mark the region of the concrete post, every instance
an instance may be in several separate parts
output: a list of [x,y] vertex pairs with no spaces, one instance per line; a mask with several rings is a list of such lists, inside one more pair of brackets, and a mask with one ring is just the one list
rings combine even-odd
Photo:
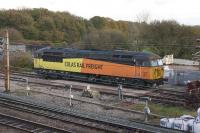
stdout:
[[144,109],[144,121],[147,122],[148,122],[148,118],[150,113],[150,110],[148,106],[148,100],[146,100],[146,103]]
[[30,94],[30,89],[28,79],[27,77],[26,82],[26,86],[27,96],[31,95]]
[[122,87],[121,83],[120,85],[119,83],[118,90],[118,96],[119,100],[123,100]]
[[70,98],[69,96],[70,100],[70,107],[72,107],[72,102],[73,94],[72,96],[71,91],[72,85],[70,85]]

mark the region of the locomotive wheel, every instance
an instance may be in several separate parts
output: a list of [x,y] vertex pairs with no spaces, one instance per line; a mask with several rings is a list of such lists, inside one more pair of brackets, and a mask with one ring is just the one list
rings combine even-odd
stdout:
[[157,83],[153,83],[152,86],[153,88],[158,89],[159,85],[158,87]]

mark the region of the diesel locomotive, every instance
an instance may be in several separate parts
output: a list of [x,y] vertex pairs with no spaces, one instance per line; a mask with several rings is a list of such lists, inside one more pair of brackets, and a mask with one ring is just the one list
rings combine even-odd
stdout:
[[97,83],[117,85],[118,84],[122,84],[126,86],[133,86],[137,85],[146,86],[157,86],[163,84],[163,77],[164,73],[163,64],[161,58],[157,55],[152,53],[144,52],[138,52],[118,50],[111,51],[107,50],[84,50],[68,48],[47,48],[45,49],[41,49],[35,52],[34,57],[34,68],[36,72],[45,76],[46,77],[68,79]]

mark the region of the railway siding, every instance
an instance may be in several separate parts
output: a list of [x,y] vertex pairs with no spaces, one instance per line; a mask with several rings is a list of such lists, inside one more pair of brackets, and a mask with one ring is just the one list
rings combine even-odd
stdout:
[[[147,96],[151,98],[153,103],[161,103],[173,105],[177,106],[184,106],[188,103],[187,102],[185,98],[184,100],[185,92],[172,90],[155,89],[145,90],[139,90],[138,88],[134,88],[137,90],[123,88],[123,96],[129,98],[133,98],[140,99],[140,97],[145,97]],[[40,84],[40,85],[56,87],[58,89],[65,89],[66,84],[67,85],[71,85],[72,84],[61,83],[58,81],[49,81],[41,79],[37,80],[39,79],[32,78],[29,82],[31,84]],[[92,87],[91,85],[91,89],[95,89],[96,90],[100,92],[98,93],[105,94],[114,95],[118,95],[117,88],[112,88],[114,87],[109,88],[109,89],[105,87]],[[73,83],[72,85],[72,89],[77,90],[84,90],[86,87],[87,86]],[[21,76],[17,77],[12,77],[12,80],[15,81],[22,82],[26,82],[25,78],[21,78]],[[29,74],[28,76],[30,76]]]
[[68,109],[64,109],[58,106],[54,106],[43,103],[37,101],[33,101],[29,99],[21,98],[18,97],[0,93],[0,97],[5,99],[9,99],[11,101],[18,101],[19,103],[23,103],[28,105],[31,106],[39,108],[42,110],[46,110],[53,111],[58,113],[62,113],[68,115],[72,115],[76,116],[80,118],[93,120],[94,121],[98,121],[104,123],[106,123],[110,125],[114,125],[119,127],[129,129],[129,130],[134,129],[134,130],[136,129],[141,131],[152,132],[163,132],[163,133],[167,132],[176,133],[180,131],[163,128],[160,127],[147,124],[134,121],[130,121],[122,119],[110,117],[108,116],[101,116],[97,114],[86,112],[84,112],[80,110],[73,110],[73,108]]
[[68,130],[60,129],[53,127],[48,126],[41,123],[37,123],[32,121],[26,120],[19,118],[11,116],[10,116],[3,114],[0,113],[0,124],[14,128],[16,128],[16,129],[28,132],[35,132],[39,133],[46,132],[51,132],[68,133],[73,133],[72,131]]

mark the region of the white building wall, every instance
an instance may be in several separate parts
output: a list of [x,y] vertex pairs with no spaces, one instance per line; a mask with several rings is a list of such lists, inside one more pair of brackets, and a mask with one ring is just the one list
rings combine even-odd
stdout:
[[181,65],[191,65],[195,66],[199,65],[199,62],[190,60],[182,59],[174,59],[174,64]]

